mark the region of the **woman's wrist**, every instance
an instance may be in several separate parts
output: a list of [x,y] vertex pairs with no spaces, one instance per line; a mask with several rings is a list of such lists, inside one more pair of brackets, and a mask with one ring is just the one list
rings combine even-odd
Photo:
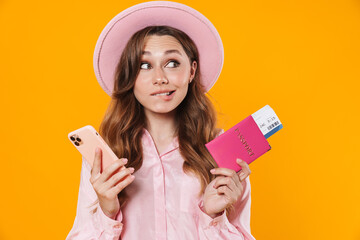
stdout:
[[205,208],[204,206],[202,209],[204,213],[205,213],[209,216],[214,219],[215,218],[222,215],[224,212],[224,210],[220,212],[216,213],[209,213]]
[[210,214],[206,214],[208,215],[212,218],[214,219],[215,218],[222,215],[224,211],[222,211],[222,212]]
[[108,212],[110,211],[105,210],[100,206],[102,212],[108,217],[114,220],[116,220],[116,216],[117,216],[119,212],[113,212],[115,211]]

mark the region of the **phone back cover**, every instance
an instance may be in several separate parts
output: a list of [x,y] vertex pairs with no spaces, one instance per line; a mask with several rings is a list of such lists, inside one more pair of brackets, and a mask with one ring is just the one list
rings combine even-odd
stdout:
[[[93,161],[95,157],[95,151],[96,147],[100,147],[102,150],[102,170],[106,169],[111,164],[118,159],[114,152],[110,148],[107,144],[103,139],[91,125],[87,125],[68,134],[69,141],[75,146],[85,159],[89,163],[92,168],[93,164]],[[73,135],[78,135],[82,140],[82,144],[78,146],[74,145],[70,138]]]
[[236,158],[239,158],[245,161],[249,164],[272,148],[255,122],[251,115],[246,118],[219,136],[205,145],[212,156],[220,168],[227,168],[232,169],[237,172],[242,169],[236,162]]

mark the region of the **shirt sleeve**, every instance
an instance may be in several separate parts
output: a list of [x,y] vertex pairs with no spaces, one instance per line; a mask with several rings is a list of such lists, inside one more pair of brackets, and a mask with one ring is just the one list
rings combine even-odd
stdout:
[[250,224],[251,191],[249,176],[242,182],[244,189],[242,196],[239,199],[234,205],[234,209],[229,215],[229,217],[226,216],[226,209],[221,215],[214,218],[214,219],[207,215],[203,210],[203,201],[201,200],[198,205],[198,218],[199,235],[200,239],[204,239],[243,240],[255,240],[255,238],[251,235]]
[[107,216],[102,210],[97,200],[98,200],[96,193],[90,181],[91,171],[91,167],[87,161],[82,157],[82,163],[80,183],[77,206],[76,216],[71,230],[65,240],[116,240],[120,239],[120,235],[123,227],[122,220],[122,214],[120,210],[115,220]]

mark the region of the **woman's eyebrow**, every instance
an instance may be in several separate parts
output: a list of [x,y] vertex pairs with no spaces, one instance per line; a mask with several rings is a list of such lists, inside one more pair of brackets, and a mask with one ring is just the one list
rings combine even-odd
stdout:
[[[169,49],[171,50],[167,50],[164,52],[164,56],[165,55],[173,53],[176,53],[180,55],[181,56],[183,55],[180,53],[181,52],[175,49]],[[150,55],[152,54],[148,51],[143,51],[142,54],[145,55]]]

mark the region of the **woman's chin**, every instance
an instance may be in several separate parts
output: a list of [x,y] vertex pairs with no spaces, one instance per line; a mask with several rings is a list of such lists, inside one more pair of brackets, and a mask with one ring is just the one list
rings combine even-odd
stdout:
[[159,109],[152,109],[149,111],[153,114],[164,115],[168,114],[171,115],[175,113],[176,108],[161,108]]

